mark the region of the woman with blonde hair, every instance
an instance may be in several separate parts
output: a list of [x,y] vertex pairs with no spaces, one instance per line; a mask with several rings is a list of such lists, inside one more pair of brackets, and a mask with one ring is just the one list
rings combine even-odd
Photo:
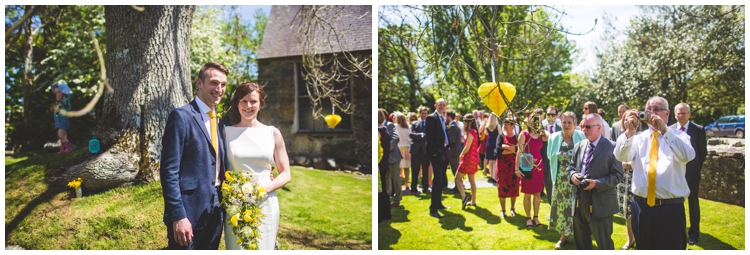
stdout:
[[498,125],[499,127],[498,118],[494,114],[490,114],[488,123],[486,127],[485,131],[487,135],[486,141],[485,164],[489,170],[491,179],[489,181],[492,185],[497,183],[496,161],[497,155],[495,150],[496,146],[496,141],[499,134]]
[[405,190],[411,193],[409,186],[409,177],[411,174],[410,170],[411,160],[411,155],[410,151],[411,143],[411,139],[409,135],[411,132],[409,123],[407,120],[405,115],[400,112],[396,114],[396,130],[399,137],[398,147],[401,153],[402,157],[399,165],[400,169],[399,177],[406,181],[402,182]]

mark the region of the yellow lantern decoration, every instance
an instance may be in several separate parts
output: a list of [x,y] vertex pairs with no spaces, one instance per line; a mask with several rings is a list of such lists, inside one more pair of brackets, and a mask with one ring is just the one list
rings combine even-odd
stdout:
[[482,100],[497,116],[501,116],[504,112],[507,106],[500,93],[498,87],[502,90],[508,101],[511,102],[515,96],[516,90],[512,84],[505,82],[493,83],[495,82],[488,82],[483,84],[479,87],[478,92],[479,96]]
[[324,119],[325,121],[331,129],[334,129],[341,121],[341,116],[337,114],[329,114],[324,117]]

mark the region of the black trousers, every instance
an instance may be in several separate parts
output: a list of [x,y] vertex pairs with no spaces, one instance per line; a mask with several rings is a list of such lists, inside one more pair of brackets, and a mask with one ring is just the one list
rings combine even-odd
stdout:
[[421,180],[422,187],[425,192],[429,187],[429,172],[430,158],[427,154],[417,153],[415,154],[411,154],[411,188],[412,192],[417,191],[418,179],[420,168],[423,173]]
[[197,223],[191,222],[193,229],[193,240],[186,246],[180,246],[175,240],[174,230],[171,222],[165,223],[167,226],[168,249],[173,250],[218,250],[220,241],[222,235],[224,223],[224,215],[223,208],[217,205],[210,210],[210,212],[205,212],[200,218]]
[[638,250],[685,250],[687,246],[687,237],[685,233],[686,221],[684,203],[669,204],[650,207],[645,203],[633,200],[631,204],[632,226]]
[[441,153],[431,157],[431,160],[433,168],[433,189],[431,195],[431,200],[430,211],[433,212],[445,206],[442,203],[442,187],[444,187],[443,181],[446,179],[446,171],[447,159],[445,154]]
[[690,194],[688,198],[689,211],[690,223],[690,227],[688,231],[688,237],[693,238],[698,238],[700,234],[700,218],[699,195],[699,191],[700,181],[696,181],[692,182],[688,182],[688,186],[690,191]]

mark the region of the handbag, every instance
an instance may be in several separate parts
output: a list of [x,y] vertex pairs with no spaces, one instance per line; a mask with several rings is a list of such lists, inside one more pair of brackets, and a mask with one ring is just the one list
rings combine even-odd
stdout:
[[528,141],[524,146],[524,152],[520,157],[520,166],[522,174],[525,175],[522,177],[530,181],[532,178],[533,172],[532,170],[535,166],[535,161],[533,155],[528,152],[528,143],[529,145]]

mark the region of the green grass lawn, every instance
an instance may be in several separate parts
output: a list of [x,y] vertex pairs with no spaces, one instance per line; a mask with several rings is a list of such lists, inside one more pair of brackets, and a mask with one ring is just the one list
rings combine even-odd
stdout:
[[[392,219],[378,224],[378,249],[415,250],[469,249],[488,250],[551,250],[559,239],[559,233],[554,230],[547,230],[550,207],[543,197],[539,213],[540,221],[545,226],[538,228],[526,229],[525,224],[526,215],[523,208],[523,194],[519,196],[515,206],[518,215],[514,217],[498,218],[501,210],[496,188],[478,188],[477,207],[468,206],[466,210],[461,210],[460,194],[443,193],[443,204],[452,208],[439,211],[444,217],[440,219],[429,216],[430,197],[426,195],[414,196],[404,196],[399,207],[392,210]],[[743,207],[701,199],[701,235],[698,245],[688,245],[689,250],[708,250],[745,249],[745,211]],[[625,219],[615,215],[612,236],[616,248],[623,247],[627,237]],[[570,243],[562,249],[575,249],[570,236]],[[506,201],[509,209],[510,200]],[[476,177],[481,178],[481,172]]]
[[[163,203],[160,183],[122,187],[98,193],[91,193],[84,190],[84,197],[76,200],[73,189],[67,187],[65,183],[47,183],[44,172],[52,166],[66,162],[84,150],[79,150],[66,155],[57,155],[47,152],[39,152],[16,158],[5,156],[5,206],[6,246],[18,245],[26,249],[111,249],[141,250],[162,249],[167,247],[166,226],[162,223]],[[372,249],[372,194],[371,177],[297,167],[292,167],[292,181],[278,192],[281,214],[278,240],[282,249]],[[223,239],[219,249],[224,249]]]

